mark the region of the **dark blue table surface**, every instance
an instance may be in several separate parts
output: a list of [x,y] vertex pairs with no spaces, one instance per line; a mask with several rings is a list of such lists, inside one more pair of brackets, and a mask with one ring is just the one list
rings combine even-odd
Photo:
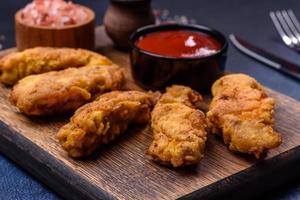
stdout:
[[[300,64],[300,56],[296,53],[284,46],[275,30],[267,13],[272,10],[292,8],[300,20],[300,0],[204,0],[153,0],[153,7],[160,9],[168,9],[172,14],[185,15],[196,20],[198,24],[202,24],[210,26],[219,30],[228,36],[228,34],[233,33],[242,36],[253,43],[269,50],[274,53],[294,62]],[[12,162],[0,154],[0,199],[47,199],[61,199],[48,188]],[[233,72],[242,72],[252,76],[265,85],[278,91],[294,98],[300,100],[300,83],[293,80],[248,58],[240,53],[230,45],[228,59],[226,69]],[[0,0],[0,43],[6,48],[14,46],[14,25],[13,21],[14,13],[25,5],[30,0]],[[266,199],[276,199],[280,200],[295,199],[300,199],[300,180],[287,183],[284,186],[270,192],[266,192],[261,198]],[[97,24],[101,24],[104,13],[108,3],[108,0],[77,0],[76,2],[86,5],[94,9],[97,15]],[[5,41],[1,36],[5,35]]]

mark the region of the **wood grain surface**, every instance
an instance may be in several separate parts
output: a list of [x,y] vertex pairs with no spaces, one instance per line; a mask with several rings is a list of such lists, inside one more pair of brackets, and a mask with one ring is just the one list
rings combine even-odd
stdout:
[[[287,159],[282,153],[293,149],[299,158],[300,130],[300,102],[277,92],[267,89],[269,95],[276,99],[275,128],[283,137],[283,144],[279,147],[268,152],[264,159],[257,161],[252,157],[235,154],[229,151],[220,138],[209,135],[204,159],[196,166],[178,169],[174,169],[157,165],[146,157],[145,152],[151,141],[151,132],[148,126],[133,126],[122,136],[110,144],[102,147],[99,151],[89,158],[80,160],[69,158],[66,153],[60,146],[55,136],[60,127],[67,122],[69,116],[43,119],[37,118],[29,118],[18,112],[16,108],[9,103],[8,98],[10,89],[0,84],[0,151],[18,163],[57,192],[67,198],[73,199],[174,199],[182,197],[194,199],[198,197],[196,191],[216,193],[221,192],[222,188],[212,191],[210,187],[223,180],[229,180],[235,174],[241,174],[240,178],[249,176],[250,171],[252,175],[248,179],[254,179],[256,173],[257,177],[261,177],[263,171],[271,168],[274,163],[264,164],[266,160],[273,160],[277,158],[278,167],[282,161],[285,166],[292,158]],[[120,52],[114,49],[110,41],[104,33],[103,28],[97,28],[97,50],[111,59],[125,69],[127,81],[126,89],[140,89],[133,81],[130,74],[129,59],[126,52]],[[15,49],[11,49],[0,53],[1,57]],[[239,183],[227,181],[228,186],[235,186]],[[256,168],[250,167],[254,165]]]

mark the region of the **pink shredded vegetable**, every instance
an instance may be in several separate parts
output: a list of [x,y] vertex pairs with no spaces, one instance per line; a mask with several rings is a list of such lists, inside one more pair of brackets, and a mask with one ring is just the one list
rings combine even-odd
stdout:
[[60,27],[82,23],[87,20],[88,16],[85,10],[80,6],[69,1],[67,2],[63,0],[33,0],[33,2],[27,5],[22,11],[22,17],[25,23],[32,25],[48,26],[53,27]]

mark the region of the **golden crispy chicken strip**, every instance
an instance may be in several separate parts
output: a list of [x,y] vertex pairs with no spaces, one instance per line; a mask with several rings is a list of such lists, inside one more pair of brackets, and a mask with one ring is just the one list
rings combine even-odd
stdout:
[[13,85],[19,80],[26,76],[33,74],[38,74],[51,71],[55,71],[64,69],[72,67],[80,67],[88,65],[111,65],[112,63],[109,59],[101,55],[94,52],[82,49],[62,48],[40,47],[35,47],[37,48],[28,49],[24,51],[10,54],[4,57],[0,61],[0,81],[8,85]]
[[150,120],[150,114],[158,95],[157,93],[148,93],[136,91],[114,91],[102,95],[95,101],[85,105],[78,109],[68,124],[67,124],[60,129],[57,135],[59,141],[63,148],[68,152],[71,157],[81,157],[89,155],[102,145],[107,143],[113,140],[127,129],[128,125],[132,123],[145,124]]
[[274,109],[274,99],[268,97],[263,88],[256,80],[249,76],[242,74],[233,74],[224,76],[215,82],[212,87],[213,100],[210,105],[210,109],[207,115],[208,126],[210,127],[213,133],[222,134],[224,142],[229,145],[229,149],[233,151],[242,153],[253,154],[258,158],[260,157],[261,153],[268,149],[274,148],[280,145],[282,142],[281,136],[272,129],[274,121],[273,117]]
[[197,109],[194,105],[202,101],[202,97],[190,88],[182,86],[174,85],[174,86],[167,88],[166,91],[155,106],[152,112],[151,117],[152,122],[151,127],[153,131],[153,136],[154,138],[148,150],[148,155],[150,155],[153,160],[165,165],[172,165],[173,167],[177,167],[194,164],[198,163],[203,157],[206,139],[206,130],[205,132],[206,124],[204,113]]
[[21,80],[13,87],[10,98],[11,102],[18,107],[20,111],[28,115],[32,115],[37,116],[58,114],[76,110],[78,108],[91,100],[96,94],[100,94],[108,91],[121,89],[124,78],[122,70],[118,66],[112,65],[107,66],[101,65],[103,66],[87,66],[79,68],[71,68],[59,71],[48,72],[43,74],[27,76]]

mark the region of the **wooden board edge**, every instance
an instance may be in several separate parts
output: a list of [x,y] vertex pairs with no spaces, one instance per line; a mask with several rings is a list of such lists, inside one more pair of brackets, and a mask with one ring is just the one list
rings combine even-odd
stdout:
[[[84,199],[88,200],[97,199],[117,199],[107,192],[90,184],[87,180],[76,175],[71,169],[62,166],[62,164],[40,147],[29,140],[8,126],[0,120],[0,126],[2,137],[0,137],[0,152],[19,165],[32,175],[38,179],[58,194],[67,199]],[[300,166],[300,145],[269,159],[263,160],[252,166],[242,171],[235,174],[210,185],[195,191],[180,198],[181,200],[206,199],[247,199],[271,189],[290,180],[300,177],[300,171],[296,169]],[[64,177],[68,177],[67,181]],[[295,171],[295,174],[290,173]],[[36,159],[38,156],[39,160]]]
[[18,51],[17,50],[17,48],[15,47],[11,47],[9,48],[8,48],[0,50],[0,58],[4,55],[6,55],[10,53]]
[[0,143],[0,152],[16,163],[28,172],[61,196],[67,199],[77,200],[86,199],[84,200],[107,199],[117,199],[107,192],[91,184],[85,179],[79,176],[72,170],[67,167],[64,167],[59,161],[49,154],[43,149],[14,130],[0,120],[0,128],[1,132]]
[[238,200],[243,199],[254,199],[259,195],[265,192],[269,191],[286,183],[287,181],[296,180],[300,178],[300,172],[299,168],[300,164],[300,146],[296,147],[271,158],[261,161],[248,168],[237,173],[212,184],[195,191],[180,198],[180,200],[190,200],[203,199],[207,200],[224,199]]

